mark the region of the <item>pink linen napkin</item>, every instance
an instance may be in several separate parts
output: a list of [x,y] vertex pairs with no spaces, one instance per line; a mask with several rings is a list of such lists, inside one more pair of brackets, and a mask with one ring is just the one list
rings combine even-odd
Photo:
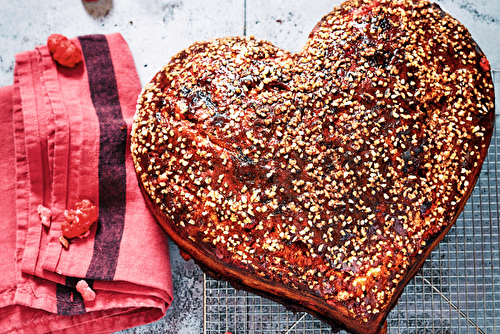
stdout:
[[[72,40],[82,49],[84,60],[73,68],[65,68],[54,62],[46,45],[17,55],[13,86],[0,88],[1,139],[0,212],[3,222],[0,226],[0,269],[0,333],[25,333],[64,332],[108,333],[154,321],[163,316],[172,300],[172,285],[167,238],[148,210],[139,189],[129,149],[129,136],[137,99],[141,86],[130,50],[120,34],[83,36]],[[66,250],[59,241],[64,212],[83,199],[88,199],[99,207],[99,220],[92,226],[90,236],[81,239],[74,238]],[[77,282],[83,278],[96,293],[95,301],[85,301],[75,288]],[[42,226],[37,209],[40,204],[52,211],[51,227]]]

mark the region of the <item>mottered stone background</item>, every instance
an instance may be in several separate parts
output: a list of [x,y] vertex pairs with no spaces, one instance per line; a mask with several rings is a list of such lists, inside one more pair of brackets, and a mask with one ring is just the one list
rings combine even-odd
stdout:
[[[300,51],[314,25],[336,5],[341,4],[340,0],[142,0],[100,0],[92,3],[79,0],[54,0],[50,1],[28,0],[18,1],[0,0],[0,86],[12,84],[15,54],[45,43],[50,33],[60,33],[69,37],[99,33],[104,34],[118,32],[122,34],[129,44],[134,57],[142,85],[146,84],[153,76],[173,55],[196,41],[225,36],[250,35],[269,40],[278,46],[291,51]],[[193,261],[186,262],[180,257],[177,247],[171,243],[171,254],[175,299],[164,318],[154,323],[123,331],[119,334],[174,333],[187,334],[203,332],[203,274]],[[466,26],[487,56],[493,69],[500,69],[500,0],[435,0],[439,5]],[[497,97],[500,93],[498,74],[496,84]]]

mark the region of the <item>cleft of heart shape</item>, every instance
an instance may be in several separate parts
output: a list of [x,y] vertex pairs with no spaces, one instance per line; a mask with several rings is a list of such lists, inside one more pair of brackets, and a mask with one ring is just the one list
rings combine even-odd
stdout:
[[323,18],[314,29],[301,53],[290,53],[255,37],[231,37],[196,43],[178,54],[154,77],[141,94],[132,134],[132,153],[140,184],[152,210],[171,238],[209,274],[231,281],[235,285],[307,311],[331,323],[355,332],[370,333],[382,330],[384,320],[406,284],[455,221],[472,191],[487,151],[493,127],[494,97],[489,68],[480,67],[485,58],[464,27],[435,5],[417,1],[348,1]]

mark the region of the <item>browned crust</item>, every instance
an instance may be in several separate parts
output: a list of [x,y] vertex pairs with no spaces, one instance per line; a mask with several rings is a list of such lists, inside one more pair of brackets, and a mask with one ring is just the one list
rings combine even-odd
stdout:
[[[245,271],[229,267],[211,254],[204,252],[196,244],[179,236],[170,225],[168,221],[151,201],[147,201],[148,206],[156,219],[165,230],[167,234],[181,250],[189,254],[201,269],[212,278],[229,282],[235,289],[248,291],[280,303],[293,312],[307,312],[312,315],[330,325],[333,331],[343,329],[356,333],[377,333],[382,334],[386,325],[386,317],[395,306],[406,285],[417,273],[429,255],[454,225],[467,201],[464,200],[459,211],[455,215],[453,221],[440,233],[434,239],[415,262],[404,279],[398,285],[397,290],[391,300],[386,313],[382,314],[372,323],[362,323],[351,320],[347,314],[340,312],[315,297],[258,277],[249,275]],[[480,174],[481,164],[478,168],[473,184],[475,184]],[[148,198],[143,186],[139,183],[143,195]],[[473,185],[467,194],[466,199],[470,197],[473,190]],[[488,140],[488,145],[493,134],[490,133]]]
[[[458,155],[463,153],[462,166],[462,172],[457,172],[458,176],[451,172],[452,178],[445,181],[460,189],[460,194],[458,190],[443,194],[459,199],[455,204],[451,198],[447,201],[442,199],[437,195],[428,194],[436,203],[420,202],[420,210],[414,220],[421,224],[431,215],[428,210],[437,217],[436,224],[431,224],[422,235],[413,238],[423,244],[412,251],[412,256],[407,258],[408,264],[402,266],[404,274],[398,277],[391,273],[391,281],[385,283],[394,285],[387,300],[382,297],[383,303],[377,308],[377,313],[367,312],[366,307],[361,311],[364,316],[354,316],[349,312],[349,308],[342,298],[330,296],[320,297],[315,289],[311,289],[301,283],[283,284],[280,277],[257,266],[244,268],[237,265],[236,260],[230,258],[226,253],[221,254],[219,248],[216,249],[209,247],[201,241],[202,237],[194,234],[187,235],[187,230],[195,230],[184,222],[190,217],[185,218],[185,212],[181,215],[177,215],[173,205],[177,203],[179,207],[184,204],[177,202],[171,202],[171,210],[168,214],[178,218],[168,218],[163,195],[150,189],[156,189],[157,183],[151,182],[165,183],[167,182],[161,173],[165,170],[164,165],[160,165],[159,171],[154,178],[150,178],[148,173],[143,173],[147,168],[155,167],[156,163],[151,163],[145,159],[157,159],[159,155],[148,155],[152,149],[140,141],[146,140],[151,145],[155,146],[155,142],[150,133],[141,136],[141,132],[149,126],[148,120],[141,114],[135,125],[133,132],[133,144],[132,151],[135,161],[141,189],[153,214],[171,238],[179,247],[183,251],[190,255],[203,270],[212,277],[229,281],[235,288],[247,290],[277,301],[294,310],[306,311],[330,324],[335,328],[342,328],[355,333],[380,333],[384,331],[386,324],[385,320],[389,312],[396,304],[399,297],[407,283],[412,279],[424,262],[427,257],[446,234],[456,221],[472,191],[479,176],[482,164],[486,156],[488,147],[493,133],[494,117],[494,92],[491,80],[491,74],[479,65],[479,60],[485,59],[484,55],[462,26],[446,14],[436,5],[432,5],[415,1],[414,5],[421,11],[438,13],[453,29],[457,29],[461,35],[467,42],[467,52],[475,51],[473,58],[474,66],[468,65],[467,61],[463,59],[465,65],[463,69],[467,71],[475,71],[481,80],[474,77],[468,77],[471,81],[476,79],[482,89],[480,92],[475,92],[471,98],[477,99],[477,110],[468,114],[467,119],[471,118],[471,122],[477,125],[474,129],[469,127],[468,133],[459,133],[468,138],[467,144],[468,150],[475,153],[469,154],[467,150],[457,146]],[[220,39],[213,42],[199,43],[176,56],[153,80],[151,85],[146,88],[139,102],[139,110],[142,112],[151,108],[148,101],[153,101],[157,104],[163,100],[147,97],[150,93],[156,94],[169,91],[168,84],[179,92],[181,88],[176,81],[178,76],[182,76],[182,64],[187,62],[188,66],[204,64],[189,63],[189,59],[199,53],[203,52],[207,49],[211,52],[217,49],[210,50],[213,44],[221,47],[226,44],[240,46],[257,45],[274,57],[281,59],[285,63],[294,61],[295,56],[284,53],[263,41],[256,44],[252,39]],[[433,106],[439,106],[442,102],[438,97],[444,98],[446,95],[431,83],[427,88],[424,83],[419,89],[425,93],[420,97],[418,107],[427,105],[424,109],[429,113]],[[356,1],[348,1],[334,11],[338,14],[342,13],[362,17],[376,11],[381,12],[377,10],[378,2],[369,3],[364,5],[357,4]],[[310,35],[310,40],[305,47],[302,55],[319,49],[317,40],[321,40],[324,29],[330,29],[333,14],[329,14],[321,20]],[[170,110],[172,118],[170,119],[156,113],[156,118],[161,119],[162,124],[180,122],[192,111],[181,112],[173,107],[168,107],[176,110]],[[201,127],[186,127],[182,136],[190,140],[197,141],[196,136]],[[221,155],[231,151],[230,143],[237,146],[235,141],[222,141],[216,142],[221,148]],[[430,166],[425,168],[427,172],[427,177],[437,185],[442,184],[436,179],[432,179],[431,171],[440,172],[438,167]],[[275,93],[281,89],[286,91],[288,82],[294,81],[278,81],[274,83],[282,88],[275,88]],[[407,233],[406,227],[395,227],[396,233],[391,229],[391,237],[398,237],[399,229],[403,228],[402,234]],[[350,285],[351,297],[345,300],[359,306],[359,302],[352,301],[352,291],[358,286],[354,282],[354,286]],[[219,160],[214,160],[215,170],[220,170],[226,165]],[[218,132],[209,140],[217,140],[220,128],[209,126],[210,131]],[[332,245],[339,244],[342,238],[338,235],[329,240]],[[441,138],[445,146],[451,147],[455,144],[448,139]],[[458,117],[461,109],[460,103],[454,105],[458,110],[457,112],[449,117]],[[446,64],[454,62],[449,55],[442,61]],[[170,195],[178,196],[182,192],[169,190]],[[356,294],[367,297],[368,293],[357,290]],[[213,184],[214,180],[207,176],[207,184]],[[405,245],[400,245],[405,255],[408,251]],[[345,225],[338,227],[337,233],[341,233]],[[391,158],[397,157],[404,151],[398,151]],[[432,157],[429,161],[437,164],[440,160],[436,160]],[[404,173],[418,173],[410,168]],[[181,69],[175,76],[170,74],[169,71],[178,71]],[[386,25],[390,27],[388,20],[378,26]],[[178,99],[177,95],[171,95],[172,101]],[[180,132],[170,136],[180,138]],[[197,117],[194,113],[188,116],[193,119]],[[424,72],[429,76],[433,75],[432,71]],[[404,178],[405,174],[400,170],[400,177]],[[425,160],[420,167],[420,174],[422,171]],[[392,32],[392,28],[387,28],[388,34]],[[372,94],[369,90],[365,90],[368,96]],[[181,164],[187,168],[191,163]],[[171,147],[169,152],[175,155],[174,151]],[[448,151],[446,158],[454,152]],[[201,120],[193,120],[193,125]],[[393,124],[403,124],[399,120]],[[411,201],[407,201],[407,205],[413,205]],[[231,101],[231,96],[227,96],[227,100]],[[232,176],[234,172],[230,171],[228,175]],[[360,277],[366,282],[366,276]],[[339,293],[339,288],[335,288],[335,292]],[[405,2],[405,5],[410,6],[410,2]],[[167,146],[158,144],[163,149]],[[191,220],[197,225],[198,220]],[[274,224],[271,218],[268,223]],[[192,72],[192,76],[197,75],[196,72]],[[203,146],[197,142],[198,148]],[[248,137],[253,141],[257,138]],[[349,51],[349,46],[343,48]],[[314,100],[314,95],[308,98]],[[306,109],[308,104],[302,104]],[[206,135],[210,132],[200,132]],[[375,59],[376,62],[385,60]],[[341,122],[336,125],[344,126]],[[415,160],[416,165],[421,162]],[[243,66],[246,60],[242,59]],[[205,174],[217,176],[214,171],[214,174]],[[250,122],[246,117],[244,121]],[[233,190],[231,183],[229,189]],[[188,192],[186,196],[193,195]],[[210,242],[214,241],[214,246],[216,241],[210,239]],[[414,34],[419,34],[417,29]],[[203,100],[207,95],[202,95]],[[393,116],[400,119],[399,115]],[[386,4],[386,8],[392,7]],[[341,49],[335,52],[343,52]],[[174,130],[174,126],[168,125]],[[184,168],[180,164],[178,168]],[[386,100],[390,103],[391,98]],[[268,247],[274,248],[273,244]],[[267,88],[272,90],[273,86]],[[201,235],[201,228],[198,235]],[[390,261],[385,263],[393,264]],[[443,72],[443,76],[448,75]],[[189,80],[187,75],[185,80]],[[406,77],[410,81],[410,76]],[[384,114],[384,118],[389,116]],[[465,125],[462,129],[467,129]],[[429,147],[433,147],[431,142]],[[435,52],[436,56],[440,53]],[[408,74],[404,71],[403,75]],[[432,115],[428,116],[431,120]],[[463,118],[465,123],[465,115]],[[479,137],[476,133],[480,133]]]

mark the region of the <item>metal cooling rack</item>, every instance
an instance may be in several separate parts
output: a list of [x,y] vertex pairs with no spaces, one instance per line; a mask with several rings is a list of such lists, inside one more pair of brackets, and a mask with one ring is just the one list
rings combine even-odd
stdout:
[[[463,212],[454,226],[432,253],[416,276],[406,287],[397,305],[388,317],[388,333],[409,334],[419,334],[436,333],[440,334],[489,333],[500,334],[500,129],[500,120],[497,115],[495,129],[487,157],[484,162],[480,177],[472,194]],[[320,334],[332,332],[329,326],[305,313],[292,313],[279,304],[249,293],[235,290],[227,283],[214,280],[205,275],[204,280],[204,334],[223,334],[228,331],[234,334],[258,333],[267,334],[289,334],[293,333]],[[493,78],[496,89],[496,104],[498,109],[500,98],[500,70],[493,70]]]

